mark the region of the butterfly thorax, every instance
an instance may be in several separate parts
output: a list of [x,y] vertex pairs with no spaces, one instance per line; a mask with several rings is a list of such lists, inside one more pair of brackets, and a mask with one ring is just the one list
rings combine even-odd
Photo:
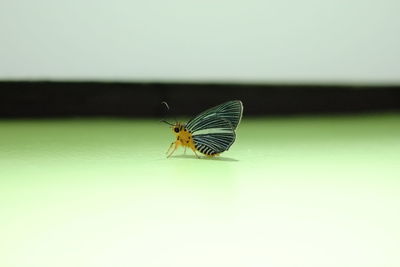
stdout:
[[173,131],[177,138],[177,142],[181,144],[179,145],[186,146],[191,148],[195,148],[194,147],[193,137],[191,132],[187,130],[184,124],[178,122],[172,127],[172,131]]

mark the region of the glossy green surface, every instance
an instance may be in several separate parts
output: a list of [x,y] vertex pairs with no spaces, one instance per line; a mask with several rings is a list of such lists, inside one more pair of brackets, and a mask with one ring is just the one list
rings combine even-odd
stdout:
[[164,154],[174,137],[169,128],[155,120],[127,120],[103,119],[20,121],[0,121],[0,267],[49,266],[291,266],[400,266],[398,251],[400,244],[400,116],[396,114],[360,116],[242,119],[236,143],[219,158],[197,160],[188,149],[186,157],[180,149],[173,158],[166,159]]

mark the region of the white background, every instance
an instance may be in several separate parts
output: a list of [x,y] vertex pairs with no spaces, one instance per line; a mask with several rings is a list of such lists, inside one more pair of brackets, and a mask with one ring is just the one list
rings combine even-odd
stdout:
[[400,84],[400,2],[396,0],[341,0],[265,1],[249,0],[243,1],[211,0],[193,1],[173,0],[169,1],[101,0],[94,1],[84,0],[57,1],[47,0],[2,0],[0,4],[0,79],[106,80],[209,81],[224,82],[353,83]]

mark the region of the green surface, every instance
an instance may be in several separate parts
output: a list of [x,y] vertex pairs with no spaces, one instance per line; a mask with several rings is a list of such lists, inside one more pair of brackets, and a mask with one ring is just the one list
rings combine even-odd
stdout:
[[236,143],[218,158],[197,160],[190,151],[184,157],[182,148],[172,158],[166,159],[165,152],[174,137],[169,128],[155,120],[78,119],[74,120],[0,121],[0,267],[49,266],[308,266],[400,266],[399,250],[400,246],[400,115],[394,114],[361,116],[242,119]]

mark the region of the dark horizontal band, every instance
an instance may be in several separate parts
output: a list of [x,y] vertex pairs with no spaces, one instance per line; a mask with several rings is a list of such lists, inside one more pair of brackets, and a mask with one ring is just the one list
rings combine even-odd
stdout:
[[296,85],[263,85],[241,84],[209,84],[187,83],[135,83],[113,82],[8,82],[2,81],[0,85],[0,117],[55,117],[78,116],[113,116],[136,117],[161,116],[165,114],[165,106],[159,103],[166,100],[171,108],[169,114],[173,116],[178,115],[194,115],[205,109],[228,100],[241,99],[245,108],[245,115],[275,115],[298,114],[343,113],[389,111],[400,111],[400,86],[340,86]]

